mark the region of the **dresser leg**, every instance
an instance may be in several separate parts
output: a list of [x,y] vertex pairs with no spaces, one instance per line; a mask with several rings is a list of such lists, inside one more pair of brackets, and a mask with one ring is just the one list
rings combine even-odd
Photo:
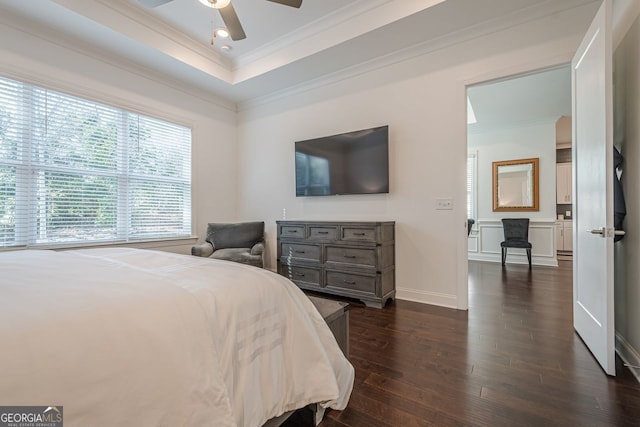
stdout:
[[381,309],[384,305],[383,303],[379,302],[370,301],[366,300],[361,300],[365,305],[367,307],[372,308],[376,308]]

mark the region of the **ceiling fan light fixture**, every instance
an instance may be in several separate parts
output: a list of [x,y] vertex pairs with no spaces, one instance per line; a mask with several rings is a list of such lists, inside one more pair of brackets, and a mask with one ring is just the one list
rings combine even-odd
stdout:
[[224,27],[220,27],[216,29],[215,28],[214,35],[218,37],[225,38],[229,37],[229,31]]
[[228,6],[231,1],[232,0],[199,0],[202,4],[208,7],[217,9],[221,9],[227,6]]

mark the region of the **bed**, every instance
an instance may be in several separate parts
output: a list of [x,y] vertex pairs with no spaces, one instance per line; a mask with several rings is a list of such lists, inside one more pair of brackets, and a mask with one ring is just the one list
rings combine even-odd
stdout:
[[290,281],[269,271],[234,263],[155,251],[125,248],[109,248],[66,251],[28,250],[0,253],[0,405],[63,405],[65,426],[259,426],[283,413],[314,403],[336,409],[345,408],[353,385],[354,370],[337,345],[329,329],[308,298]]

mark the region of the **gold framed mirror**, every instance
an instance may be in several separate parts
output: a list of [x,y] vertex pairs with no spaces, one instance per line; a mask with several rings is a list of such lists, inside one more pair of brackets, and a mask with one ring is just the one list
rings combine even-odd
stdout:
[[511,160],[493,162],[493,211],[539,211],[539,158],[531,158],[527,159]]

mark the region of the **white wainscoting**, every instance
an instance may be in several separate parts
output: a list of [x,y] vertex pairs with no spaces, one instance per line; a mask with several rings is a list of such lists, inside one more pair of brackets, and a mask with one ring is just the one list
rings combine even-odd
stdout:
[[[504,239],[502,224],[500,220],[478,220],[468,239],[468,259],[480,261],[501,262],[501,249],[500,244]],[[532,265],[557,266],[555,231],[555,219],[550,220],[536,220],[530,222],[529,235],[529,240],[532,244]],[[506,263],[528,264],[525,249],[508,248]]]

